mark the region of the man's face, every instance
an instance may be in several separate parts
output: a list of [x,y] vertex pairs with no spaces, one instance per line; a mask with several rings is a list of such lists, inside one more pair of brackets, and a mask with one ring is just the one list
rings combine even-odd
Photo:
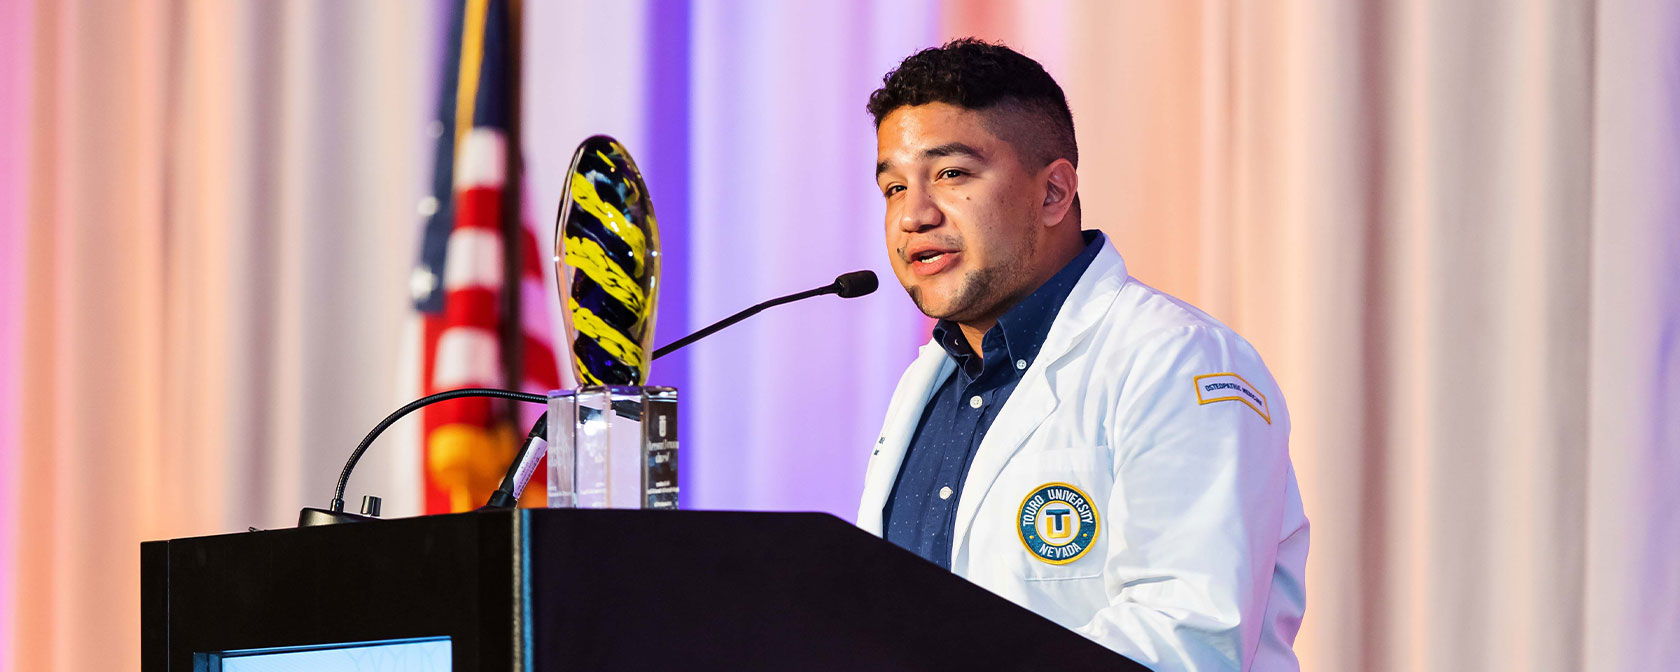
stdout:
[[990,324],[1030,290],[1040,228],[1035,223],[1044,194],[1010,145],[987,128],[982,113],[942,102],[896,109],[883,119],[878,129],[878,184],[886,200],[885,237],[894,274],[925,315],[964,324]]

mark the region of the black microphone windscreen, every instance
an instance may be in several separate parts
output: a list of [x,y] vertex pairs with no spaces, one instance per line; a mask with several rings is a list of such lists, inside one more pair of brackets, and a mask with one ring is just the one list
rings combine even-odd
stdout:
[[853,298],[870,294],[878,288],[878,279],[874,272],[867,270],[860,270],[840,275],[835,282],[840,288],[837,294],[843,298]]

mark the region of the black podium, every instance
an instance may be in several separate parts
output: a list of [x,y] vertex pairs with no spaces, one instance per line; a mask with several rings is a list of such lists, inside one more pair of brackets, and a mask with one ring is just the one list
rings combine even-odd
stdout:
[[1133,662],[827,514],[593,510],[527,510],[458,514],[142,543],[143,669],[147,672],[219,671],[222,652],[447,637],[452,670],[811,669],[1144,669]]

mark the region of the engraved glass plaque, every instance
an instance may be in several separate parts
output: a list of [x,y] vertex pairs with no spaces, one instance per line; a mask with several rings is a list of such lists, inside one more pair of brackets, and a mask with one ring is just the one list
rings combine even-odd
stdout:
[[[633,386],[593,386],[558,392],[550,396],[549,433],[563,443],[550,443],[550,507],[675,509],[677,505],[677,458],[676,389],[665,387]],[[553,460],[556,453],[572,455],[571,460]]]
[[620,143],[608,136],[592,136],[575,153],[556,221],[555,261],[565,319],[568,360],[579,388],[552,393],[549,402],[549,506],[554,507],[605,508],[676,508],[676,389],[645,386],[650,369],[660,264],[658,227],[647,188],[633,159]]

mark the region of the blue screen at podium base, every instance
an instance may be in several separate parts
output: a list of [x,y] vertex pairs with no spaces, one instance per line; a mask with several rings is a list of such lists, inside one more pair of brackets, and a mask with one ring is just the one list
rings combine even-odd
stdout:
[[312,672],[449,672],[451,668],[451,644],[448,638],[432,638],[392,641],[349,643],[316,646],[234,651],[200,655],[214,662],[206,667],[224,672],[293,672],[306,670]]

